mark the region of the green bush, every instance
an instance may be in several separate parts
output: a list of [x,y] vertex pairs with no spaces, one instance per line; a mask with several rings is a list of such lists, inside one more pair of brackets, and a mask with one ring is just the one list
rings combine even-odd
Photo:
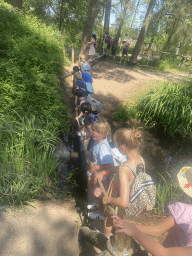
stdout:
[[[0,54],[1,58],[0,67],[0,113],[4,114],[11,113],[13,108],[20,116],[26,116],[30,118],[35,115],[38,122],[45,125],[47,121],[53,123],[56,128],[61,129],[66,129],[68,125],[67,110],[64,100],[64,96],[61,91],[60,86],[59,76],[61,72],[61,66],[66,64],[66,58],[64,57],[63,42],[60,34],[56,31],[37,20],[37,18],[27,15],[20,11],[13,8],[10,5],[0,2],[0,15],[1,19],[0,28]],[[13,119],[18,117],[13,114]]]
[[179,83],[165,82],[161,82],[156,88],[151,90],[146,94],[141,97],[138,106],[140,113],[140,117],[143,122],[151,127],[155,129],[159,128],[166,133],[172,135],[175,133],[179,133],[184,135],[189,132],[191,132],[192,126],[192,82]]
[[142,58],[138,60],[137,59],[137,63],[139,63],[141,65],[146,65],[150,67],[158,67],[159,63],[159,59],[150,59],[146,57],[144,57]]
[[118,121],[125,123],[131,120],[132,119],[137,119],[138,117],[138,112],[136,106],[130,106],[128,102],[126,103],[125,103],[117,107],[113,115],[113,118]]
[[175,69],[179,69],[179,64],[181,63],[182,57],[174,55],[161,55],[158,66],[159,71],[160,70],[166,70]]

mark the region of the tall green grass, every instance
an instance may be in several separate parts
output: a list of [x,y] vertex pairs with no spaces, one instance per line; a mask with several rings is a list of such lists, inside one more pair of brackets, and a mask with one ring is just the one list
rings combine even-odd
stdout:
[[186,133],[191,132],[192,126],[192,81],[181,83],[180,81],[179,83],[167,82],[161,82],[155,89],[151,90],[146,94],[141,97],[138,106],[140,113],[140,117],[144,124],[148,125],[156,129],[160,128],[163,131],[171,135],[178,133],[185,135]]
[[128,102],[121,105],[117,107],[113,114],[113,118],[124,123],[128,122],[131,119],[137,119],[141,120],[144,124],[153,129],[157,131],[158,130],[167,135],[173,136],[176,134],[181,134],[183,137],[192,131],[192,80],[187,82],[179,82],[175,83],[171,82],[158,82],[156,87],[150,90],[146,93],[141,95],[140,97],[134,105]]
[[158,184],[157,185],[157,190],[156,205],[156,209],[159,215],[166,213],[166,206],[178,202],[188,203],[192,203],[192,199],[183,192],[178,182],[174,182],[168,172],[164,172],[166,173],[164,175],[160,174],[160,180]]
[[59,142],[57,131],[53,126],[48,123],[44,128],[38,125],[34,116],[31,120],[26,117],[17,116],[20,121],[13,121],[1,114],[0,119],[0,136],[1,140],[0,149],[0,203],[3,204],[13,205],[26,203],[32,199],[45,195],[45,189],[49,187],[51,179],[54,183],[57,176],[55,172],[55,169],[57,165],[57,159],[54,158],[53,154]]

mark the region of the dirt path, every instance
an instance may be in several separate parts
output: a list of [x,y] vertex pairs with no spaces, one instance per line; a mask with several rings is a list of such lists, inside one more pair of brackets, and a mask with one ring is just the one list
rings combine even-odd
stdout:
[[133,68],[127,67],[120,64],[112,63],[114,62],[99,61],[92,67],[93,73],[94,87],[96,98],[101,101],[104,105],[105,110],[113,109],[116,105],[124,101],[132,101],[139,95],[155,85],[155,82],[159,80],[175,81],[187,79],[188,75],[184,73],[176,74],[175,73],[163,72],[150,71]]
[[[0,256],[35,256],[39,255],[52,256],[79,256],[78,239],[78,228],[81,222],[75,206],[75,200],[70,201],[56,202],[51,201],[39,202],[35,202],[33,207],[24,207],[25,211],[23,209],[7,211],[7,212],[0,211],[1,224],[0,233]],[[131,100],[144,90],[147,90],[146,86],[153,86],[154,81],[165,79],[170,80],[177,79],[185,79],[188,75],[183,74],[159,73],[133,69],[116,64],[101,61],[93,66],[93,77],[94,81],[95,97],[101,101],[104,105],[103,115],[109,115],[109,111],[122,101]],[[69,77],[67,91],[71,91],[72,81],[71,76]],[[72,68],[70,67],[66,69],[71,72]],[[150,146],[153,147],[154,143]]]
[[34,207],[25,207],[25,212],[23,209],[17,210],[12,210],[5,213],[1,213],[0,238],[0,256],[35,256],[39,255],[52,256],[75,256],[79,255],[78,240],[78,229],[80,222],[79,216],[76,210],[74,201],[66,201],[61,203],[46,201],[44,202],[37,202],[33,203]]

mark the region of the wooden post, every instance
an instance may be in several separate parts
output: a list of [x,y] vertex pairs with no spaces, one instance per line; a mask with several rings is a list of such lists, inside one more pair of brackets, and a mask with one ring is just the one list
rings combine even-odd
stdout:
[[74,43],[72,43],[72,64],[74,64]]

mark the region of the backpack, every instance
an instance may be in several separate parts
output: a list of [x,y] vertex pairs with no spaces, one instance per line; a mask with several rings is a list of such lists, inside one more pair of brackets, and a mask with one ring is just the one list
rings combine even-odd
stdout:
[[92,108],[92,112],[96,115],[103,109],[103,105],[98,101],[96,100],[89,94],[87,98],[86,99],[89,104],[90,102],[90,104]]
[[[125,210],[126,214],[130,216],[135,216],[139,214],[146,208],[150,207],[151,210],[154,206],[155,205],[156,193],[156,187],[150,175],[145,173],[145,169],[144,164],[140,164],[137,168],[137,171],[131,164],[127,163],[123,163],[131,169],[135,177],[134,181],[133,182],[130,187],[130,194],[129,205]],[[137,173],[138,170],[138,175]]]
[[93,114],[89,117],[91,117],[92,124],[93,123],[98,120],[99,120],[98,116]]
[[97,48],[98,47],[98,43],[96,39],[94,43],[94,48]]
[[87,90],[89,93],[94,94],[94,90],[92,84],[93,81],[91,77],[88,73],[82,73],[82,76],[85,82]]
[[94,94],[94,90],[91,82],[85,82],[87,90],[90,94]]
[[91,67],[88,62],[83,62],[81,68],[82,73],[88,73],[91,77]]

